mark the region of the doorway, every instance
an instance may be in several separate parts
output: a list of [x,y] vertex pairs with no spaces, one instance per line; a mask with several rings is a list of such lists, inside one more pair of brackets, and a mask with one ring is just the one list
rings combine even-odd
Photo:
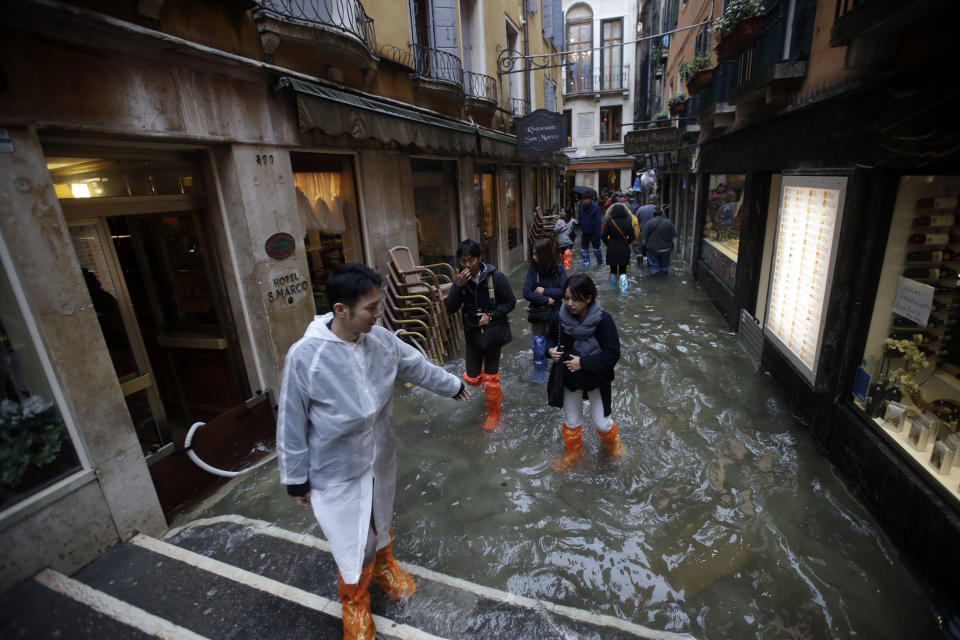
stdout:
[[145,456],[168,451],[168,445],[182,438],[193,422],[211,420],[250,396],[214,256],[207,232],[196,163],[181,160],[71,158],[47,156],[48,164],[70,231],[71,238],[113,367]]
[[496,174],[496,167],[491,165],[482,165],[477,167],[474,177],[475,200],[477,207],[477,218],[479,222],[480,238],[479,242],[482,248],[484,259],[495,264],[499,263],[499,225],[497,203]]

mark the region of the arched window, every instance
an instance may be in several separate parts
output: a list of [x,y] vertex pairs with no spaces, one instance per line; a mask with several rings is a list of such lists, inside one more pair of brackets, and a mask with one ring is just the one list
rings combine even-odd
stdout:
[[578,5],[568,9],[566,21],[566,44],[565,49],[569,52],[566,56],[566,94],[573,94],[593,91],[592,18],[592,13],[588,6]]

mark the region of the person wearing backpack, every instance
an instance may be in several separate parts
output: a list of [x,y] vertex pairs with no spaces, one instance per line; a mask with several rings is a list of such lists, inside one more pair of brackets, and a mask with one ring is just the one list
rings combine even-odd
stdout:
[[627,269],[630,259],[631,245],[635,237],[631,214],[624,203],[615,203],[607,211],[607,221],[604,227],[601,239],[607,247],[607,262],[610,273],[610,290],[617,288],[619,280],[619,287],[622,292],[626,292],[628,287]]
[[447,313],[453,314],[461,310],[465,336],[465,370],[462,378],[468,385],[484,387],[488,417],[483,424],[483,430],[493,430],[499,424],[502,400],[499,369],[502,347],[512,341],[508,314],[515,308],[516,300],[506,276],[494,266],[482,261],[482,249],[476,241],[468,239],[459,244],[456,254],[460,267],[455,280],[444,302]]
[[647,257],[650,275],[655,275],[659,273],[668,274],[670,258],[676,234],[675,228],[671,221],[662,215],[662,210],[658,206],[653,213],[653,217],[644,224],[641,230],[641,238],[647,249]]

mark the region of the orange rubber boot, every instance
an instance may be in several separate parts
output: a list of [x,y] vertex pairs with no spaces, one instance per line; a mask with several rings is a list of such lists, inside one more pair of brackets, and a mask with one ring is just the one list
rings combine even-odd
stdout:
[[482,384],[483,374],[482,372],[477,376],[473,378],[469,377],[465,371],[462,376],[463,379],[466,384],[472,386],[479,386]]
[[500,385],[500,374],[484,374],[484,382],[485,396],[488,416],[482,427],[485,431],[491,431],[495,429],[499,423],[502,401],[502,389]]
[[599,437],[603,443],[607,446],[610,456],[614,458],[622,458],[625,454],[625,449],[619,437],[617,424],[612,420],[612,428],[607,432],[597,431]]
[[572,249],[566,249],[563,254],[562,260],[564,267],[568,270],[572,268],[573,254]]
[[582,451],[582,429],[580,425],[575,428],[569,428],[563,423],[561,434],[567,450],[553,465],[554,471],[563,471],[568,470],[577,464],[580,458]]
[[342,616],[344,635],[344,640],[374,640],[376,632],[370,609],[370,597],[368,589],[373,573],[374,563],[371,563],[362,569],[360,579],[356,585],[348,585],[343,582],[342,577],[338,571],[338,596],[342,605]]
[[391,531],[391,543],[376,552],[373,569],[373,578],[390,598],[399,599],[409,596],[416,592],[416,586],[412,577],[397,564],[392,553],[392,528]]

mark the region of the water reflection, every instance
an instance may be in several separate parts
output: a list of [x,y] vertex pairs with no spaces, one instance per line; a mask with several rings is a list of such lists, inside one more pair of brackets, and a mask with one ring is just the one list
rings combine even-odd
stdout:
[[[549,466],[563,448],[558,432],[562,411],[545,406],[545,387],[530,384],[529,328],[520,309],[513,314],[514,342],[505,349],[502,366],[504,397],[503,426],[491,436],[480,432],[485,413],[482,396],[463,406],[400,385],[395,408],[399,463],[395,551],[400,559],[488,586],[702,638],[892,638],[937,636],[935,616],[922,589],[904,569],[873,519],[845,489],[770,379],[758,373],[699,288],[683,273],[656,279],[632,272],[630,292],[626,296],[601,289],[601,302],[619,324],[623,353],[614,384],[614,412],[628,455],[619,463],[603,456],[592,423],[584,426],[584,457],[578,468],[562,475]],[[321,535],[308,511],[295,508],[271,472],[241,481],[210,513],[231,512],[271,521],[289,529]],[[519,292],[524,273],[516,271],[510,281]],[[446,366],[459,375],[462,360]]]

